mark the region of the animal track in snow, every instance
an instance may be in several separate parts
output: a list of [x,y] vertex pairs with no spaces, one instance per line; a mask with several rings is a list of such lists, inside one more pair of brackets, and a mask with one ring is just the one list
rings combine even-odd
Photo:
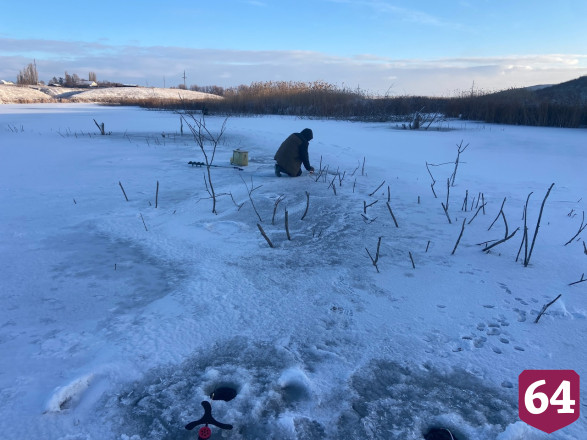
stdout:
[[498,283],[499,286],[508,294],[512,294],[512,293],[508,286],[504,283]]

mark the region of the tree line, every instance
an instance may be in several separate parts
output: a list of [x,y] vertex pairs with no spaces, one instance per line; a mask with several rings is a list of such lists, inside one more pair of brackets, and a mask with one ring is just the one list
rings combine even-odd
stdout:
[[[190,90],[222,96],[223,100],[198,101],[156,100],[137,102],[119,102],[119,104],[129,104],[150,107],[190,110],[200,110],[204,107],[208,111],[226,114],[271,114],[384,122],[406,120],[422,114],[440,114],[447,118],[455,118],[493,123],[536,126],[587,127],[587,100],[582,98],[583,94],[574,92],[578,99],[570,99],[567,95],[559,94],[558,98],[538,94],[528,89],[513,89],[495,93],[470,92],[454,97],[396,96],[374,96],[359,89],[342,88],[323,81],[306,82],[284,81],[267,81],[227,88],[214,85],[210,86],[191,85]],[[39,85],[36,63],[31,63],[18,73],[17,84]],[[49,83],[70,87],[79,85],[83,82],[78,75],[65,73],[64,77],[53,77]],[[96,74],[90,71],[87,80],[97,82]],[[101,86],[115,86],[120,84],[101,81]],[[568,83],[579,82],[584,85],[587,76]],[[183,83],[177,88],[188,89]]]

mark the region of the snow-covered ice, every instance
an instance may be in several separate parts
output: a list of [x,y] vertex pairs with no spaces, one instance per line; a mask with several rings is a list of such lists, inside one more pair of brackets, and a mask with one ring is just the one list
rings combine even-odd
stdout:
[[[0,111],[0,437],[4,439],[192,439],[198,436],[183,426],[203,416],[201,404],[217,387],[230,386],[238,392],[233,401],[212,401],[214,418],[235,427],[230,432],[213,428],[213,438],[252,439],[421,439],[429,427],[446,427],[460,440],[581,439],[587,430],[586,417],[549,436],[518,420],[518,375],[525,369],[572,369],[586,378],[587,282],[568,286],[587,271],[582,236],[563,246],[578,231],[587,202],[587,131],[490,125],[460,121],[444,122],[440,130],[406,131],[392,125],[283,117],[231,117],[213,163],[228,166],[234,148],[249,150],[249,165],[243,169],[212,168],[212,180],[219,197],[216,216],[204,184],[204,169],[186,164],[204,159],[191,135],[180,133],[180,117],[176,113],[83,104],[1,105]],[[308,127],[315,132],[309,153],[313,167],[329,167],[324,177],[276,178],[273,174],[273,155],[285,136]],[[532,237],[543,198],[552,183],[529,266],[516,262],[523,231],[485,254],[480,243],[503,238],[505,227],[501,217],[489,231],[503,201],[509,232],[524,226],[523,207],[530,192],[527,223]],[[449,199],[450,225],[442,208],[460,141],[470,146],[463,152]],[[210,115],[206,125],[215,133],[225,118]],[[562,297],[534,324],[540,309],[560,293]],[[374,256],[381,236],[378,274],[365,249]],[[425,162],[444,165],[429,167],[436,181],[434,198]],[[481,192],[487,205],[472,222]],[[275,246],[270,249],[256,225],[260,223]],[[287,207],[291,240],[287,239],[283,219]],[[465,218],[465,230],[455,253],[451,255]],[[100,137],[94,119],[112,134]],[[310,195],[309,211],[303,221],[307,191]],[[275,200],[283,199],[272,222]],[[258,215],[249,200],[248,184]],[[461,210],[468,190],[467,211]]]

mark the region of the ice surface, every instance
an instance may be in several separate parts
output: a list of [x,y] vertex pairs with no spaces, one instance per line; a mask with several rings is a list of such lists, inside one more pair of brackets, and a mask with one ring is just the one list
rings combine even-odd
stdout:
[[[0,431],[4,439],[192,439],[196,435],[183,427],[202,416],[202,403],[217,386],[232,386],[238,394],[231,402],[212,401],[213,417],[235,427],[230,431],[212,430],[216,438],[253,439],[377,438],[420,439],[430,427],[447,427],[458,439],[483,440],[542,439],[546,436],[517,419],[517,377],[524,369],[570,369],[585,374],[586,282],[570,286],[585,271],[584,236],[563,247],[577,231],[586,205],[586,130],[500,126],[451,120],[442,130],[408,131],[384,124],[273,117],[231,117],[213,163],[227,166],[234,148],[250,151],[246,169],[212,168],[212,179],[219,197],[216,216],[204,184],[204,169],[186,164],[204,159],[190,135],[180,133],[179,115],[172,112],[81,105],[2,105],[0,111]],[[273,177],[273,153],[286,136],[307,127],[314,131],[309,158],[316,169],[328,167],[328,173],[291,179]],[[488,231],[503,202],[510,233],[523,225],[523,206],[530,191],[527,222],[533,235],[542,200],[553,181],[529,267],[515,262],[522,234],[484,254],[479,243],[503,238],[505,226],[501,219]],[[450,225],[442,208],[459,142],[471,144],[463,154],[449,200]],[[584,417],[547,438],[580,440],[587,429]],[[470,223],[478,205],[470,207],[481,192],[488,206]],[[432,194],[426,163],[444,164],[432,167],[438,199]],[[377,273],[365,249],[375,256],[378,237],[382,237]],[[562,297],[534,324],[541,307],[561,293]],[[206,124],[215,133],[224,118],[211,115]],[[257,188],[251,195],[261,219],[255,214],[244,182]],[[260,223],[276,247],[269,248],[256,225]],[[103,122],[110,135],[100,136],[93,121]],[[283,212],[287,207],[291,240],[286,237]],[[465,230],[456,252],[451,255],[465,218]],[[396,228],[386,206],[388,201],[399,224]],[[302,221],[308,191],[311,207]],[[469,195],[467,211],[461,210],[467,189]],[[273,220],[275,201],[283,195]],[[160,187],[155,209],[156,182]]]

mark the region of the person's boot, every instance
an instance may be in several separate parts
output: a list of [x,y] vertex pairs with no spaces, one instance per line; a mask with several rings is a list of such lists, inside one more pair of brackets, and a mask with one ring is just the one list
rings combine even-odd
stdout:
[[276,177],[281,177],[281,173],[279,169],[279,166],[276,164],[275,163],[274,169]]

